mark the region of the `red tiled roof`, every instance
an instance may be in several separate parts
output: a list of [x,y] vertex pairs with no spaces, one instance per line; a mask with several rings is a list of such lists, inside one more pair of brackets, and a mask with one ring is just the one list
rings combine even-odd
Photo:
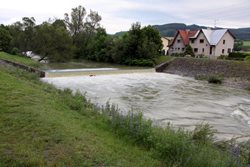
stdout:
[[179,30],[178,32],[180,35],[184,43],[184,45],[188,45],[189,43],[189,38],[190,38],[194,37],[198,30],[193,31],[187,30]]

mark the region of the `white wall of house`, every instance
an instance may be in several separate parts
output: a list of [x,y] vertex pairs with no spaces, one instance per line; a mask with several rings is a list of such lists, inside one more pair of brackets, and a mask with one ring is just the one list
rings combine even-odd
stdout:
[[170,54],[177,53],[183,53],[185,50],[185,46],[183,41],[180,35],[179,33],[175,40],[172,46],[169,51]]
[[215,56],[217,57],[221,55],[225,55],[227,56],[231,51],[232,53],[232,50],[234,46],[234,39],[230,34],[229,32],[226,32],[221,39],[217,45],[216,45],[214,57]]
[[163,46],[162,50],[166,53],[165,54],[166,56],[167,52],[169,49],[168,45],[169,45],[170,40],[167,39],[163,37],[161,37],[162,42]]
[[194,40],[190,39],[190,44],[193,49],[194,53],[196,56],[199,55],[209,55],[210,51],[210,47],[209,43],[206,38],[204,34],[203,33],[199,33],[198,37]]

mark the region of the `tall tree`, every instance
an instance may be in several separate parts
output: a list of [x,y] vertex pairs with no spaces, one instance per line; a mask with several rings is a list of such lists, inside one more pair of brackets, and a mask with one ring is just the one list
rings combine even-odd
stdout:
[[21,33],[22,43],[21,42],[20,47],[21,51],[25,52],[31,50],[32,50],[33,38],[32,40],[34,33],[35,21],[34,17],[29,17],[31,18],[25,17],[23,17],[22,20],[23,21],[22,25],[23,33]]
[[65,21],[68,28],[72,36],[75,36],[80,33],[84,30],[84,20],[86,15],[86,11],[85,8],[80,5],[78,7],[74,8],[73,7],[71,13],[70,17],[68,13],[65,13]]
[[44,22],[44,23],[36,27],[36,32],[34,36],[34,44],[33,51],[38,54],[41,58],[40,61],[47,58],[48,60],[52,62],[63,62],[68,60],[71,59],[72,53],[72,40],[70,35],[67,30],[63,27],[59,26],[59,27],[54,25],[54,26],[47,22]]
[[4,51],[6,52],[10,51],[11,46],[10,45],[12,37],[7,29],[8,28],[3,25],[1,25],[0,28],[0,51]]
[[88,45],[90,44],[94,37],[96,33],[98,28],[100,28],[100,25],[101,17],[98,13],[94,11],[90,11],[90,12],[87,16],[87,13],[84,7],[80,6],[77,7],[72,9],[71,13],[70,15],[66,13],[65,16],[65,22],[67,26],[67,27],[71,34],[73,39],[73,43],[76,49],[75,50],[75,54],[76,54],[75,58],[84,57],[82,58],[87,58],[89,50],[88,51],[89,46]]
[[15,47],[19,49],[24,53],[27,51],[32,50],[33,38],[34,34],[35,20],[33,17],[29,18],[27,17],[23,17],[22,20],[22,22],[19,22],[19,21],[15,23],[10,26],[9,25],[9,30],[12,37],[13,35],[13,38],[11,42],[12,47]]

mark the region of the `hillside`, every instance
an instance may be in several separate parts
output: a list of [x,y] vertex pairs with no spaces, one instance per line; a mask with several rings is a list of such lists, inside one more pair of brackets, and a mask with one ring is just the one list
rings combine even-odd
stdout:
[[[201,26],[193,24],[194,25],[187,25],[183,23],[169,23],[171,24],[158,25],[154,25],[155,28],[157,28],[162,36],[166,36],[173,37],[178,29],[189,29],[191,30],[205,28],[205,29],[208,27],[204,26]],[[250,28],[240,28],[238,29],[229,29],[235,36],[237,39],[244,40],[250,40]],[[119,36],[124,34],[124,32],[118,32],[114,35]]]
[[[162,36],[168,36],[172,37],[174,36],[177,29],[188,29],[192,30],[196,29],[207,28],[206,26],[201,26],[193,24],[194,25],[188,25],[181,23],[172,23],[170,24],[158,25],[154,25],[160,32]],[[240,28],[238,29],[229,29],[235,36],[237,39],[246,40],[250,40],[250,28]]]

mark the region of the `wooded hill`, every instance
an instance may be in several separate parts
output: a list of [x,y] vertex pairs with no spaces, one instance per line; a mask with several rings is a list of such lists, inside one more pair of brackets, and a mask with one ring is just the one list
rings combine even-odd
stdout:
[[[171,24],[157,25],[152,26],[156,28],[160,31],[161,36],[164,36],[173,37],[178,29],[188,29],[192,30],[204,28],[203,29],[209,28],[205,26],[194,25],[196,24],[191,25],[187,25],[183,23],[169,23]],[[250,40],[250,28],[240,28],[238,29],[229,29],[233,34],[234,36],[235,34],[236,39],[243,40]],[[121,36],[127,32],[123,31],[120,31],[122,32],[118,32],[114,35],[118,36]],[[221,29],[223,27],[218,27],[218,29]]]
[[[153,26],[159,30],[161,35],[163,36],[167,36],[172,37],[175,35],[177,29],[189,29],[191,30],[205,28],[205,29],[208,27],[204,26],[201,26],[193,24],[194,25],[188,25],[181,23],[172,23],[168,24],[160,25],[155,25]],[[239,28],[237,29],[229,29],[233,34],[234,36],[235,34],[236,39],[245,40],[250,40],[250,28]],[[218,29],[220,29],[219,27]]]

